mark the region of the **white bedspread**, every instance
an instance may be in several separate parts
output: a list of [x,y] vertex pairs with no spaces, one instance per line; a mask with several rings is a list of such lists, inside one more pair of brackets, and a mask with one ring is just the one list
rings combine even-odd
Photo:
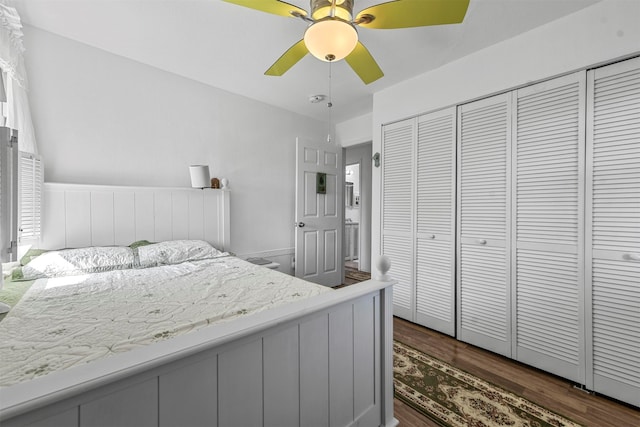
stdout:
[[24,297],[0,324],[0,386],[6,386],[59,370],[189,332],[215,322],[223,321],[322,293],[330,289],[248,263],[235,257],[223,257],[214,259],[144,269],[122,270],[79,276],[72,276],[37,280]]

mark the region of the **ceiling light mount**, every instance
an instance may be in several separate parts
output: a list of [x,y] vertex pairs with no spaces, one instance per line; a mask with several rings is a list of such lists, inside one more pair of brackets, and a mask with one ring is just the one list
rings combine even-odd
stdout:
[[351,21],[353,18],[353,0],[310,0],[311,17],[316,21],[328,17],[339,18],[345,21]]
[[312,103],[318,103],[326,99],[326,95],[322,94],[318,94],[316,95],[311,95],[309,98],[309,102]]

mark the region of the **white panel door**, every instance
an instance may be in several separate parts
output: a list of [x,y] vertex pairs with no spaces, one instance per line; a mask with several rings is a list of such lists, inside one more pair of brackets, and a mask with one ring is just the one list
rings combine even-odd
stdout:
[[583,295],[584,222],[583,218],[584,194],[584,162],[585,72],[579,72],[516,91],[512,157],[512,186],[513,226],[511,251],[513,291],[516,297],[512,299],[514,334],[512,358],[584,385],[585,373]]
[[[295,276],[309,281],[328,286],[336,286],[342,283],[342,272],[343,182],[342,148],[326,142],[320,142],[298,139],[296,145],[296,216]],[[323,192],[319,189],[319,179],[323,179],[325,188]],[[324,174],[321,178],[317,174]]]
[[416,134],[416,119],[410,119],[400,122],[383,126],[382,153],[381,157],[382,169],[382,243],[381,253],[389,257],[393,268],[393,277],[397,282],[394,286],[393,293],[394,315],[413,321],[414,317],[415,304],[413,230],[414,216],[414,176],[414,142]]
[[417,139],[416,198],[416,322],[449,335],[455,335],[455,185],[456,163],[456,108],[452,107],[444,110],[418,117]]
[[506,356],[511,356],[511,296],[509,246],[510,240],[510,193],[511,93],[471,103],[458,107],[458,236],[457,257],[458,279],[457,308],[457,330],[459,339]]
[[587,388],[640,407],[640,59],[637,58],[590,71],[588,76],[587,151],[587,189],[586,230],[587,254],[586,258],[587,312],[588,330],[592,331],[587,343],[588,371]]

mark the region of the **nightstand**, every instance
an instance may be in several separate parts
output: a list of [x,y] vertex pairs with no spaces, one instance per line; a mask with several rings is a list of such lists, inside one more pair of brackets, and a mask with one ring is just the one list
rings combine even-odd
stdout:
[[248,258],[245,260],[253,264],[259,265],[270,269],[277,269],[280,265],[279,263],[268,260],[268,259],[256,257],[257,258]]

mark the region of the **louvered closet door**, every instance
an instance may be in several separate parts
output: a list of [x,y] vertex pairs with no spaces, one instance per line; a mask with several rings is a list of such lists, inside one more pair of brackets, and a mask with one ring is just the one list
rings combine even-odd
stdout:
[[382,172],[382,254],[387,255],[391,261],[391,275],[397,282],[393,288],[394,315],[413,321],[413,308],[415,304],[413,268],[413,210],[413,142],[415,138],[415,118],[383,126],[382,156],[381,154]]
[[587,255],[586,284],[590,311],[587,312],[588,330],[592,330],[587,346],[589,378],[586,387],[640,407],[640,59],[634,59],[591,71],[588,76],[587,151]]
[[449,335],[455,335],[455,241],[454,237],[455,217],[455,188],[456,108],[450,108],[445,110],[418,117],[416,184],[416,322]]
[[513,140],[512,204],[513,208],[512,259],[512,281],[515,285],[513,304],[515,333],[513,358],[584,385],[585,372],[583,296],[584,246],[583,242],[584,164],[585,71],[521,89],[516,92]]
[[458,258],[457,326],[459,339],[507,356],[511,356],[511,327],[509,246],[510,240],[510,188],[511,94],[504,94],[458,107]]

